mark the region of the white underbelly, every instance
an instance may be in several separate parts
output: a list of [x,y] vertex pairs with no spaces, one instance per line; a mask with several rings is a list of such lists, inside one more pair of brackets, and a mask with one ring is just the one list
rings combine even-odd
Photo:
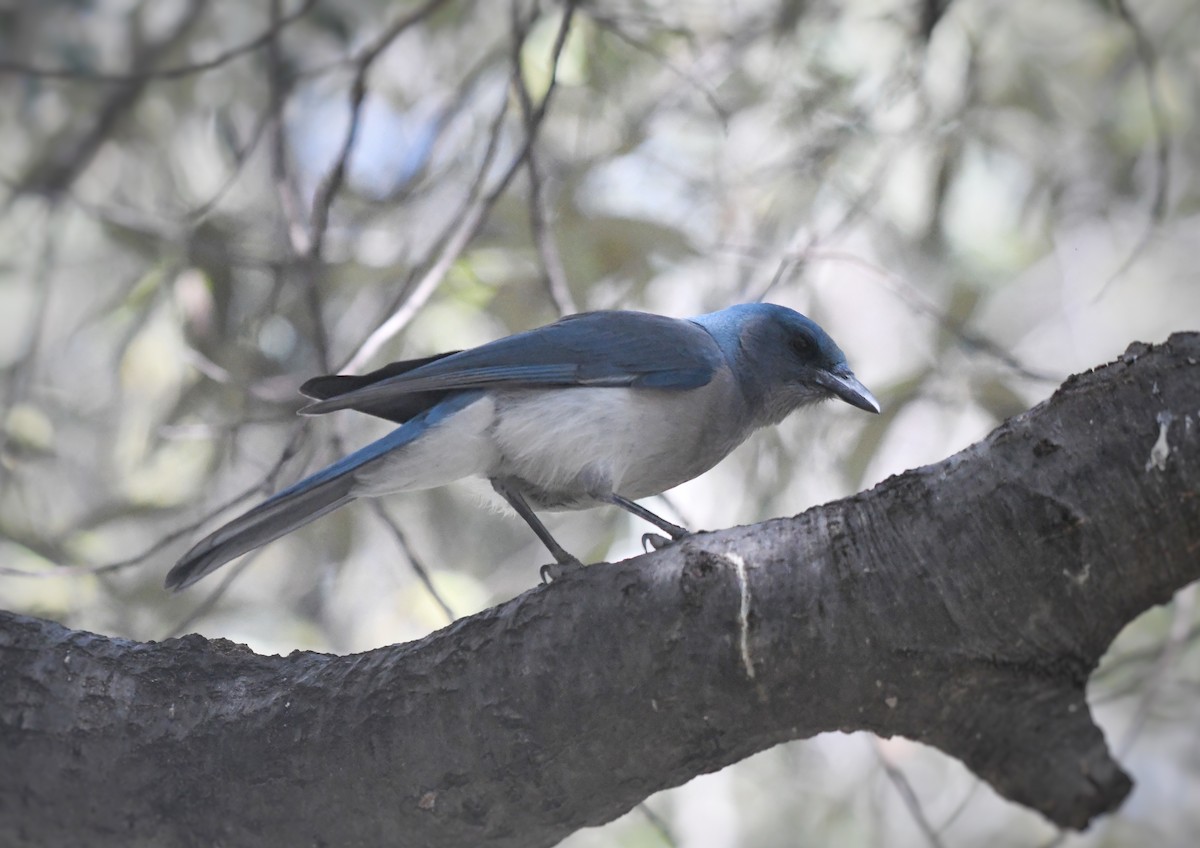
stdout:
[[635,499],[663,492],[708,470],[744,439],[750,429],[728,413],[737,406],[730,378],[720,375],[705,388],[687,391],[589,387],[545,389],[494,390],[423,431],[410,442],[357,470],[355,496],[371,496],[440,486],[467,477],[502,478],[513,481],[527,498],[541,508],[573,509],[594,505],[611,492]]
[[721,417],[711,402],[718,394],[711,385],[700,390],[682,391],[612,388],[581,388],[556,391],[552,397],[539,391],[507,392],[497,398],[499,414],[494,433],[498,464],[496,475],[520,478],[549,493],[558,493],[566,500],[579,499],[577,504],[563,503],[564,507],[589,505],[594,495],[612,492],[635,499],[665,491],[708,470],[744,439],[748,432]]

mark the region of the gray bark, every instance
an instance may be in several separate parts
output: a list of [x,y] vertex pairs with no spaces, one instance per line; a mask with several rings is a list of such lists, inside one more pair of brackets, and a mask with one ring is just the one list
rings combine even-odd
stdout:
[[1067,381],[1054,397],[946,461],[891,478],[874,489],[791,518],[697,536],[649,556],[590,568],[412,642],[345,657],[296,652],[286,657],[259,656],[236,644],[192,636],[149,645],[108,638],[13,614],[0,617],[0,845],[543,846],[624,813],[648,795],[782,742],[835,730],[904,735],[959,758],[1000,794],[1075,829],[1118,806],[1131,787],[1090,716],[1084,688],[1102,653],[1125,624],[1200,575],[1200,334],[1180,334],[1157,348],[1135,345],[1119,361]]

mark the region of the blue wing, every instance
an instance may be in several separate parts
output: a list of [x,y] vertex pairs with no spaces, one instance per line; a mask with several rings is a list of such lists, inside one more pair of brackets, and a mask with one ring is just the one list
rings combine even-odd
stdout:
[[450,392],[472,389],[563,386],[624,387],[681,390],[706,386],[724,360],[713,336],[693,322],[625,310],[577,314],[543,327],[501,339],[470,350],[391,365],[363,377],[322,377],[305,384],[301,391],[321,399],[300,411],[308,415],[349,408],[403,422],[440,401]]

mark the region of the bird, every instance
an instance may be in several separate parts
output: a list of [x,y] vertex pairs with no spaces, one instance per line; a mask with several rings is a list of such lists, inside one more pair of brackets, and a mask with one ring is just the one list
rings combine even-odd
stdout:
[[396,422],[396,429],[281,491],[198,541],[166,574],[165,588],[180,591],[228,562],[357,499],[438,487],[463,478],[482,477],[521,516],[555,559],[541,571],[543,581],[558,579],[582,565],[553,538],[536,513],[613,505],[645,520],[667,535],[647,534],[646,540],[656,549],[690,534],[635,501],[664,492],[709,470],[758,429],[779,423],[793,411],[827,399],[838,399],[867,412],[880,413],[880,404],[853,373],[842,350],[817,323],[787,306],[747,302],[686,320],[624,309],[586,312],[472,348],[392,363],[365,375],[327,375],[307,380],[299,390],[312,401],[299,412],[309,416],[349,409]]

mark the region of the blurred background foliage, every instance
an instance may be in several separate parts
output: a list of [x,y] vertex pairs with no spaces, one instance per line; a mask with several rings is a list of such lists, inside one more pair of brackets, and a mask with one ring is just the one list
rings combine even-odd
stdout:
[[[1199,323],[1200,7],[1192,0],[793,0],[579,3],[327,0],[0,0],[0,606],[102,632],[149,640],[191,631],[243,641],[261,651],[358,651],[419,636],[531,587],[546,555],[522,523],[461,486],[342,509],[176,597],[160,589],[165,569],[207,527],[387,428],[353,414],[301,421],[296,387],[310,375],[477,344],[584,308],[639,308],[682,317],[761,297],[805,311],[829,329],[886,408],[878,420],[841,405],[800,413],[655,507],[693,527],[721,527],[794,513],[952,453],[1049,394],[1065,376]],[[1127,628],[1089,690],[1108,735],[1139,783],[1125,807],[1082,836],[1058,834],[1037,816],[1000,800],[956,762],[905,740],[833,735],[781,747],[657,797],[614,824],[570,838],[568,846],[1041,845],[1193,845],[1200,831],[1200,656],[1194,586]],[[612,509],[549,519],[566,546],[595,560],[635,554],[642,528]]]

